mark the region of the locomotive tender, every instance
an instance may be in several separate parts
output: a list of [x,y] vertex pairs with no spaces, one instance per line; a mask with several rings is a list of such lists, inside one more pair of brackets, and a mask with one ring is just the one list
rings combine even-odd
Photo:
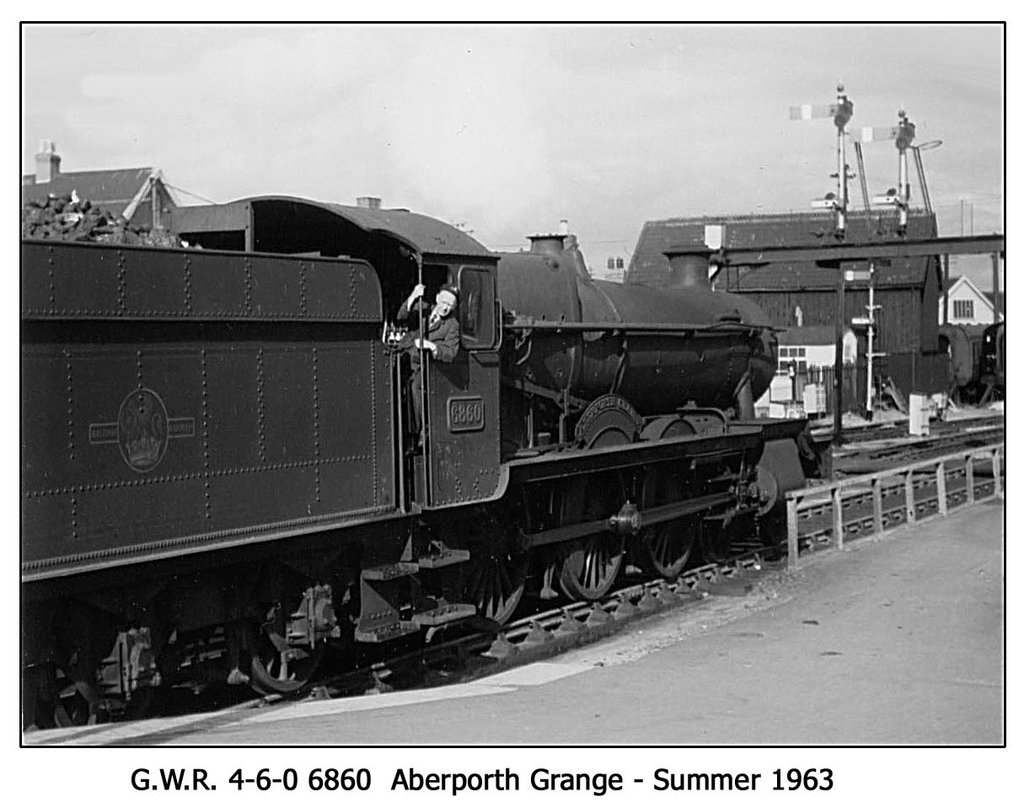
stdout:
[[[306,682],[328,646],[357,659],[369,646],[415,641],[472,616],[496,627],[511,616],[527,588],[543,597],[602,598],[629,559],[654,574],[673,578],[698,556],[721,557],[738,528],[766,527],[777,517],[781,492],[804,483],[797,443],[804,421],[754,421],[753,402],[768,385],[776,364],[773,330],[756,305],[707,286],[707,254],[697,247],[673,256],[673,288],[655,290],[593,281],[571,236],[538,236],[529,252],[496,255],[456,228],[409,211],[343,206],[283,197],[257,197],[225,205],[182,209],[173,227],[193,249],[163,249],[28,240],[22,242],[22,640],[25,725],[45,726],[87,720],[98,711],[137,707],[162,687],[221,680],[285,694]],[[446,282],[458,286],[462,346],[454,363],[424,362],[421,387],[410,391],[403,354],[388,344],[389,320],[417,281],[432,294]],[[423,446],[407,429],[411,395],[424,396]]]

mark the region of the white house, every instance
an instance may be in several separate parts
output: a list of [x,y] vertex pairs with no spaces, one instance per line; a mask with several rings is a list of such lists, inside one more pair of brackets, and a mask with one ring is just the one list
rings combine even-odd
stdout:
[[[949,303],[948,314],[950,324],[968,325],[973,324],[989,324],[993,322],[994,305],[987,295],[978,289],[976,285],[966,276],[961,276],[952,283],[948,292]],[[938,321],[943,323],[943,297],[939,298]],[[1000,319],[1004,319],[1001,313]]]
[[[809,378],[821,378],[820,370],[827,368],[832,369],[835,365],[835,330],[833,326],[802,326],[783,330],[778,335],[778,365],[776,373],[769,388],[755,404],[755,409],[767,410],[772,402],[784,402],[803,401],[803,391]],[[845,329],[843,339],[843,364],[854,364],[857,358],[858,342],[855,333],[850,329]]]
[[629,266],[632,256],[631,243],[607,241],[598,243],[594,247],[588,250],[588,268],[594,279],[609,281],[623,283],[625,273]]

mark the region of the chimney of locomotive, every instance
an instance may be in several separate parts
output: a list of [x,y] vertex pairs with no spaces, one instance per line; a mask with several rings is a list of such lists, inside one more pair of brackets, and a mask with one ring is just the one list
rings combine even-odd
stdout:
[[541,233],[527,236],[531,243],[530,253],[541,255],[555,255],[563,252],[565,248],[565,242],[568,237],[567,233]]
[[41,140],[39,150],[35,156],[36,166],[35,183],[48,183],[57,177],[60,173],[61,158],[56,152],[55,143],[51,140]]
[[381,209],[381,198],[372,196],[364,196],[356,198],[357,207],[375,210]]
[[690,247],[674,248],[665,252],[670,265],[669,288],[695,288],[710,289],[709,272],[709,259],[712,251],[702,245]]

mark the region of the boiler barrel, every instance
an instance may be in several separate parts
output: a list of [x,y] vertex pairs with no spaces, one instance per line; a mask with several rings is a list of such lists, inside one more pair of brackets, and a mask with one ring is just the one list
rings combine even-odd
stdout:
[[[687,259],[673,288],[657,289],[592,280],[577,248],[561,249],[558,244],[543,244],[540,251],[502,256],[498,270],[501,303],[518,324],[522,355],[505,367],[512,375],[553,391],[567,390],[573,396],[588,400],[612,391],[625,397],[644,415],[666,412],[688,404],[724,408],[734,405],[737,391],[748,375],[755,400],[768,386],[775,371],[775,341],[765,316],[755,304],[741,297],[712,290],[707,281],[706,257],[702,269]],[[524,342],[522,324],[536,325]],[[603,329],[583,330],[583,324],[600,324]],[[554,323],[562,324],[562,330],[551,330]]]

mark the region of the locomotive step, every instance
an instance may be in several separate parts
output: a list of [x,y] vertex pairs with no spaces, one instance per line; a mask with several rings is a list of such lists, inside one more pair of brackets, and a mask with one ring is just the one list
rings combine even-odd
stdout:
[[421,569],[437,569],[465,562],[470,559],[471,554],[469,550],[451,549],[442,547],[429,555],[419,558],[417,563]]
[[400,637],[418,632],[421,628],[413,621],[397,621],[385,625],[381,625],[371,629],[362,631],[356,629],[354,638],[356,642],[373,643],[389,642]]
[[464,603],[451,603],[449,604],[441,605],[427,611],[417,613],[413,615],[412,622],[421,627],[432,627],[446,624],[474,616],[476,612],[475,605]]
[[363,569],[361,575],[362,579],[368,581],[386,581],[408,576],[413,575],[419,571],[420,565],[414,562],[397,562]]

